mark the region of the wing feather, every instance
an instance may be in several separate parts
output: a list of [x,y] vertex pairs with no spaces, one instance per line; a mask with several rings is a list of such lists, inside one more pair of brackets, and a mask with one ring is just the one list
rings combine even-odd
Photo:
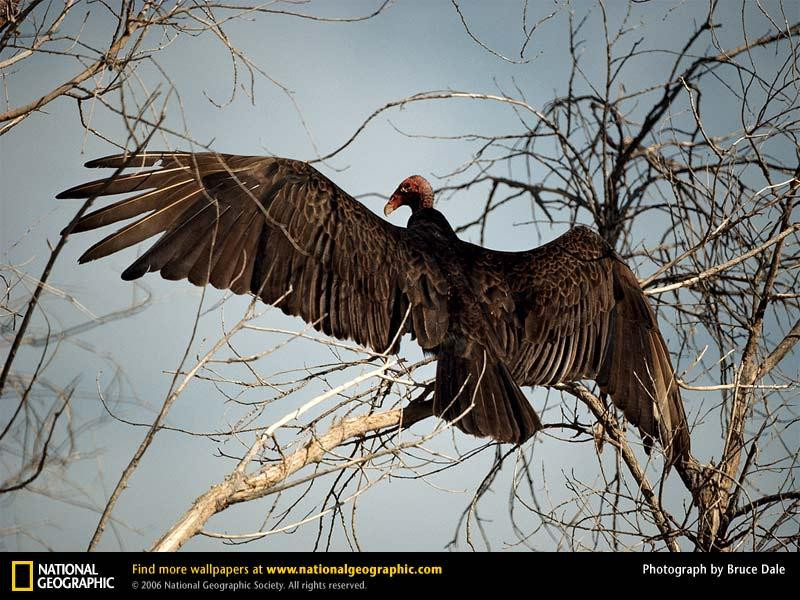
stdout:
[[646,438],[660,440],[671,463],[688,455],[690,448],[688,429],[682,401],[664,340],[659,331],[654,313],[631,271],[601,238],[589,228],[578,226],[548,244],[526,252],[499,252],[464,243],[463,251],[470,254],[476,267],[472,271],[471,289],[477,290],[489,319],[487,330],[500,331],[512,325],[514,334],[502,341],[506,351],[504,359],[511,369],[514,379],[523,385],[551,385],[559,382],[594,379]]
[[[287,295],[278,306],[287,314],[299,316],[329,334],[350,339],[381,352],[395,339],[409,304],[408,280],[397,266],[410,261],[401,229],[379,218],[305,162],[269,157],[158,152],[104,157],[87,163],[87,167],[145,167],[149,169],[86,183],[59,194],[58,198],[82,198],[134,192],[138,193],[86,215],[76,224],[75,231],[86,231],[131,218],[137,219],[93,245],[81,258],[81,262],[99,259],[162,233],[158,241],[123,272],[124,279],[134,279],[158,270],[166,279],[187,279],[197,285],[209,284],[238,293],[253,292],[270,304]],[[435,320],[435,311],[426,311],[426,327],[441,330],[441,322]],[[430,304],[437,305],[441,299],[425,299]]]

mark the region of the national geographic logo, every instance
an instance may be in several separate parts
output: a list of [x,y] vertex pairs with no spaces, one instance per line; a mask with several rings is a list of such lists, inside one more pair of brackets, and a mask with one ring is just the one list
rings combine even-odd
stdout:
[[12,571],[11,580],[11,591],[18,592],[33,591],[33,561],[12,561],[11,566]]
[[115,589],[115,578],[104,576],[98,572],[97,567],[94,563],[35,563],[32,561],[11,561],[11,591],[16,592],[35,591],[81,590],[92,589]]

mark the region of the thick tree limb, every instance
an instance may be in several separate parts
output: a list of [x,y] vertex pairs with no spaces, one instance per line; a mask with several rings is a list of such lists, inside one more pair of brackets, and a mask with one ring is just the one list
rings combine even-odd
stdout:
[[[269,494],[271,489],[297,471],[307,466],[321,461],[326,454],[349,439],[360,437],[371,432],[399,426],[406,428],[432,415],[432,403],[411,403],[406,409],[396,409],[345,420],[334,424],[324,435],[312,438],[302,448],[287,456],[278,464],[269,466],[248,477],[243,472],[254,453],[252,449],[229,477],[195,500],[192,507],[152,546],[151,551],[175,551],[200,531],[205,523],[214,515],[237,503],[259,498]],[[261,441],[257,441],[254,447],[261,447]]]

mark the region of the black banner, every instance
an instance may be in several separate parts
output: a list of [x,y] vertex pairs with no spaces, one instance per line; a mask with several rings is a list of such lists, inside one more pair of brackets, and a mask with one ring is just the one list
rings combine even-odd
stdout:
[[519,586],[564,585],[565,591],[622,582],[655,585],[724,582],[730,584],[761,582],[780,584],[798,583],[798,554],[737,554],[725,555],[691,554],[549,554],[513,552],[509,553],[373,553],[351,554],[191,553],[169,554],[119,553],[9,553],[5,555],[0,586],[7,592],[114,594],[192,593],[349,594],[367,596],[389,592],[495,593]]

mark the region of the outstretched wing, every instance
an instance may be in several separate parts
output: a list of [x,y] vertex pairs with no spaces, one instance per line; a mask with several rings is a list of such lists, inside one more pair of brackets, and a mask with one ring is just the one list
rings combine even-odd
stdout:
[[518,253],[498,252],[469,245],[474,256],[473,289],[480,291],[487,318],[516,380],[523,385],[551,385],[559,382],[594,379],[646,438],[660,440],[671,463],[689,454],[690,440],[683,404],[665,343],[658,327],[655,315],[633,274],[602,238],[587,227],[579,226],[553,241],[536,249]]
[[86,167],[159,167],[80,185],[59,194],[57,198],[84,198],[134,192],[138,193],[82,217],[72,231],[86,231],[131,218],[137,219],[95,244],[80,257],[80,262],[96,260],[162,233],[158,241],[121,274],[124,280],[136,279],[148,272],[160,271],[165,280],[187,279],[195,285],[210,284],[239,294],[252,292],[290,315],[299,316],[327,334],[344,339],[352,339],[379,352],[389,350],[404,325],[409,302],[405,282],[395,266],[405,263],[401,229],[382,220],[305,162],[279,158],[197,153],[150,152],[137,155],[115,155],[88,162]]

